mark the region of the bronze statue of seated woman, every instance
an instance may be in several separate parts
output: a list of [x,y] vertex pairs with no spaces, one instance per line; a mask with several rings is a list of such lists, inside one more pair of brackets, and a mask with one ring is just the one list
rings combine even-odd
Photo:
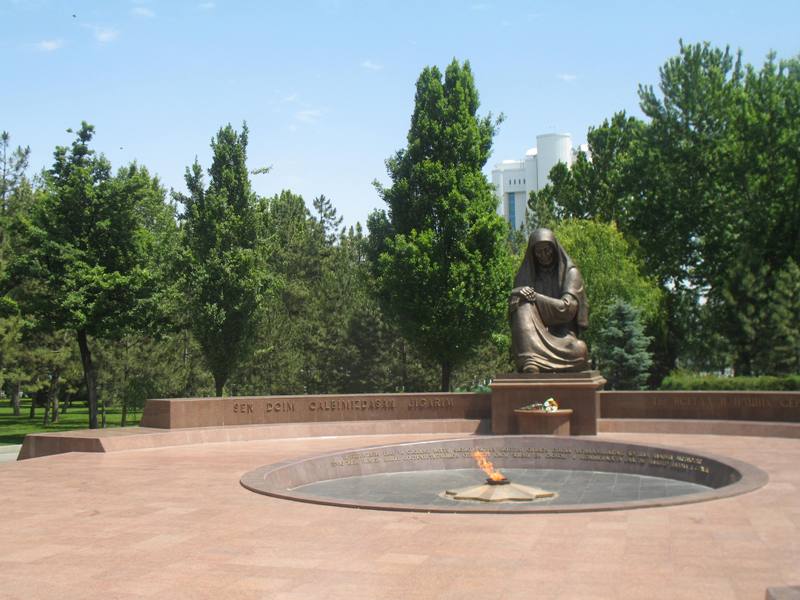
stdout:
[[588,303],[581,274],[549,229],[539,228],[531,234],[523,262],[515,277],[514,287],[509,297],[509,318],[512,335],[512,344],[517,370],[524,373],[581,371],[587,369],[588,359],[588,346],[577,336],[588,327]]

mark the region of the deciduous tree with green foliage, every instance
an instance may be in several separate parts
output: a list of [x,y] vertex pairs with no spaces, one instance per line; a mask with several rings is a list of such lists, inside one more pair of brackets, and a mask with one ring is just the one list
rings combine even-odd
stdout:
[[417,80],[415,106],[405,148],[386,161],[392,185],[388,187],[377,186],[379,193],[388,206],[388,212],[379,211],[372,214],[368,222],[372,241],[372,257],[382,303],[396,319],[402,332],[426,358],[441,366],[441,390],[449,390],[453,369],[464,361],[479,343],[488,337],[504,316],[506,298],[510,285],[512,268],[505,241],[508,235],[507,226],[496,213],[496,196],[481,170],[487,161],[498,120],[477,115],[479,100],[470,65],[453,60],[443,75],[437,67],[426,67]]
[[211,142],[213,157],[209,171],[210,181],[208,187],[204,186],[202,169],[197,160],[186,172],[185,178],[189,195],[177,194],[176,198],[184,205],[182,268],[190,327],[199,344],[214,378],[216,395],[221,396],[226,382],[235,368],[252,353],[260,302],[267,288],[268,278],[260,258],[258,200],[251,188],[249,172],[246,165],[248,137],[248,130],[245,123],[240,134],[230,125],[221,128]]
[[149,253],[148,236],[144,235],[143,207],[163,202],[164,192],[156,179],[150,177],[146,169],[132,164],[112,176],[109,162],[89,148],[95,128],[83,121],[71,146],[55,148],[53,167],[44,174],[44,187],[23,230],[24,252],[16,256],[11,271],[11,282],[29,281],[32,285],[23,285],[22,300],[26,311],[37,319],[37,327],[45,331],[72,330],[78,342],[88,396],[90,429],[98,426],[98,401],[96,371],[90,348],[90,338],[117,338],[134,326],[141,315],[141,301],[152,293],[152,278],[143,265],[143,257]]
[[568,219],[556,225],[554,231],[559,241],[580,269],[584,279],[591,309],[590,326],[584,335],[592,353],[600,332],[604,329],[613,307],[623,301],[635,308],[641,316],[643,323],[652,324],[658,318],[662,297],[662,293],[655,279],[645,275],[642,262],[638,259],[628,243],[613,223],[576,219]]
[[555,178],[549,195],[558,204],[554,211],[564,217],[587,217],[614,221],[644,259],[648,273],[655,275],[668,296],[669,348],[663,367],[672,368],[692,333],[684,328],[700,302],[707,302],[714,318],[701,321],[714,330],[699,338],[716,344],[714,333],[721,331],[732,354],[736,373],[777,372],[786,368],[769,362],[770,345],[754,342],[758,323],[765,323],[774,306],[764,298],[772,297],[787,260],[800,261],[800,118],[800,58],[779,61],[771,54],[760,69],[743,63],[741,54],[703,44],[680,44],[679,54],[661,66],[659,87],[640,86],[639,95],[644,121],[619,114],[588,133],[591,161],[579,160],[565,178]]

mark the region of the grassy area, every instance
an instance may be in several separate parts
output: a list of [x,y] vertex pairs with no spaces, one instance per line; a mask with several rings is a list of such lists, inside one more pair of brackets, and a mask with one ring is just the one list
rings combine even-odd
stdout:
[[[26,433],[53,432],[88,428],[88,410],[84,403],[76,403],[64,414],[60,414],[58,423],[52,423],[45,427],[42,423],[44,408],[36,408],[36,415],[33,419],[29,419],[30,399],[23,400],[20,416],[15,417],[7,400],[3,399],[0,409],[0,445],[15,444],[21,444]],[[106,408],[106,415],[107,427],[119,427],[121,419],[121,410],[117,408]],[[137,425],[142,413],[128,414],[128,426]],[[98,421],[102,418],[98,414]]]

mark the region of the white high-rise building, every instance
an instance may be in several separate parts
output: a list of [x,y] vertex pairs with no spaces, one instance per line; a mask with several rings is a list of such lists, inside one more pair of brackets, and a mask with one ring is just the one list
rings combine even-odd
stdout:
[[531,191],[540,191],[549,181],[549,172],[560,161],[571,167],[579,151],[588,152],[586,147],[573,148],[571,135],[567,133],[550,133],[536,136],[537,146],[528,150],[523,160],[505,160],[495,166],[492,172],[492,182],[499,200],[498,213],[505,218],[515,229],[519,229],[525,222],[528,198]]

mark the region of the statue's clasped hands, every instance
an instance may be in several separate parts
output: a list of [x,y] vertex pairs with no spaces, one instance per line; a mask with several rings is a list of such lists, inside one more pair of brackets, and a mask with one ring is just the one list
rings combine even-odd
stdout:
[[525,286],[518,289],[517,294],[524,299],[531,303],[535,302],[536,297],[536,293],[533,287]]

